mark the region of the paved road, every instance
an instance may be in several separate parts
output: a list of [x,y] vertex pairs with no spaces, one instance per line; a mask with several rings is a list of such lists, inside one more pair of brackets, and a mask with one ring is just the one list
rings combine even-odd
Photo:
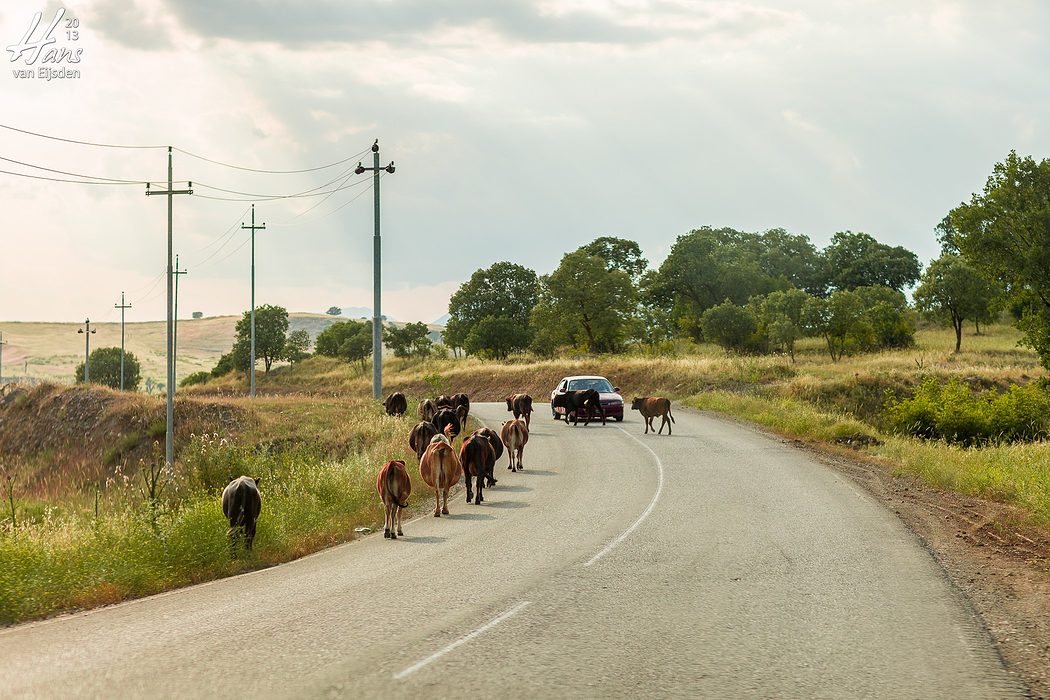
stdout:
[[[9,697],[459,697],[775,697],[998,698],[1022,696],[970,609],[923,547],[890,511],[796,449],[731,423],[678,410],[674,436],[643,436],[640,419],[574,429],[551,421],[545,405],[537,411],[521,475],[497,466],[498,484],[480,507],[455,500],[450,517],[418,519],[406,525],[406,538],[391,543],[376,535],[284,566],[93,612],[0,631],[0,696]],[[473,409],[494,427],[508,415],[496,403]]]

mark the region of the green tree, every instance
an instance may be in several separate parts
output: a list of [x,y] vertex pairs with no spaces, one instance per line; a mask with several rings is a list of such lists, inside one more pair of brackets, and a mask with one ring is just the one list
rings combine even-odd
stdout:
[[308,331],[304,329],[288,332],[285,344],[285,359],[292,363],[298,362],[309,356],[309,350],[311,343],[311,339]]
[[367,359],[372,354],[372,323],[365,321],[348,320],[332,324],[318,335],[315,342],[315,352],[319,355],[341,358],[349,362],[358,362],[363,368]]
[[803,316],[803,310],[811,295],[799,289],[790,289],[773,292],[757,301],[759,319],[771,344],[786,351],[793,363],[795,359],[795,341],[805,335],[805,326]]
[[642,255],[641,249],[637,242],[615,237],[603,236],[578,249],[586,254],[602,258],[609,270],[620,270],[628,274],[632,281],[637,283],[648,266],[648,262]]
[[864,317],[870,330],[870,335],[861,348],[870,350],[911,347],[914,343],[915,325],[906,298],[902,292],[883,286],[857,287],[854,291],[860,298],[864,308]]
[[827,283],[827,274],[824,261],[815,245],[804,234],[792,234],[781,228],[773,228],[759,235],[758,255],[759,267],[767,276],[778,281],[777,288],[782,289],[789,285],[815,295],[825,295]]
[[[262,305],[255,308],[255,340],[256,358],[263,358],[266,373],[274,361],[285,359],[286,336],[289,324],[288,313],[284,307],[273,305]],[[246,311],[236,325],[237,343],[248,342],[250,355],[251,315],[250,311]]]
[[[98,348],[92,351],[88,359],[90,370],[90,383],[106,385],[117,390],[120,386],[120,364],[121,350],[118,346],[107,348]],[[130,352],[125,352],[124,378],[124,386],[126,391],[137,391],[141,377],[140,364],[134,354]],[[84,363],[80,363],[76,369],[75,380],[78,384],[83,382],[84,370]]]
[[1004,290],[1012,302],[1020,304],[1024,314],[1017,324],[1024,334],[1022,342],[1036,350],[1044,367],[1050,368],[1050,197],[1050,159],[1037,161],[1030,156],[1021,158],[1012,150],[1003,162],[996,164],[981,194],[973,194],[970,200],[951,210],[939,229],[943,243],[957,248],[972,267]]
[[203,318],[203,312],[199,311],[193,311],[191,315],[193,319],[199,319]]
[[807,300],[803,308],[803,321],[808,333],[824,337],[831,360],[837,361],[847,352],[870,343],[871,330],[864,316],[865,308],[863,300],[857,293],[850,291],[836,291],[827,299],[815,297]]
[[466,338],[464,348],[468,353],[482,357],[503,360],[512,352],[527,347],[531,338],[527,327],[515,320],[507,318],[498,318],[489,316],[483,319],[477,324],[473,328]]
[[341,315],[342,312],[340,307],[336,306],[331,306],[325,313],[328,315],[337,316]]
[[418,322],[404,324],[401,328],[391,326],[384,329],[383,340],[384,345],[392,350],[396,357],[404,357],[417,356],[424,357],[429,355],[433,343],[429,337],[429,330],[425,323]]
[[578,250],[564,255],[558,268],[550,275],[542,279],[540,297],[533,311],[531,325],[538,337],[533,343],[542,352],[549,352],[554,346],[568,344],[598,353],[615,351],[621,347],[628,334],[636,306],[637,294],[628,274],[618,269],[608,269],[605,260]]
[[243,339],[237,339],[231,351],[221,356],[217,362],[216,366],[211,370],[211,375],[215,377],[223,376],[233,371],[237,371],[248,372],[250,365],[250,349],[249,340]]
[[900,246],[890,246],[879,242],[868,234],[847,231],[834,234],[830,243],[823,251],[828,277],[827,287],[834,290],[851,290],[864,286],[883,286],[900,291],[918,281],[921,271],[921,264],[915,254]]
[[928,316],[937,320],[950,322],[956,334],[955,353],[960,352],[963,324],[966,319],[979,320],[989,316],[989,309],[996,295],[995,286],[983,277],[959,255],[947,253],[931,263],[923,275],[921,283],[913,295],[917,308]]
[[538,299],[539,285],[536,273],[532,270],[509,262],[497,262],[488,268],[475,271],[467,282],[463,284],[451,298],[449,304],[449,319],[443,334],[443,341],[452,348],[465,348],[467,337],[482,320],[487,318],[510,319],[526,330],[525,342],[511,350],[523,350],[528,346],[531,336],[529,329],[530,314]]
[[204,384],[210,379],[211,375],[208,371],[198,371],[186,376],[179,384],[180,387],[185,387],[195,385]]
[[758,349],[763,345],[758,337],[758,321],[750,307],[737,305],[727,299],[721,304],[712,307],[705,311],[700,321],[705,339],[715,343],[724,349],[739,352]]

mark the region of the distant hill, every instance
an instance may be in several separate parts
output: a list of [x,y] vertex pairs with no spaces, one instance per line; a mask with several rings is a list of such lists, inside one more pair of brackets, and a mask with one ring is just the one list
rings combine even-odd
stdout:
[[431,321],[429,325],[434,325],[443,326],[447,325],[450,315],[449,313],[446,313],[437,319]]
[[[367,307],[345,307],[341,309],[341,318],[348,319],[362,319],[371,320],[373,312],[372,309]],[[396,322],[398,321],[387,314],[384,314],[385,320],[389,322]]]

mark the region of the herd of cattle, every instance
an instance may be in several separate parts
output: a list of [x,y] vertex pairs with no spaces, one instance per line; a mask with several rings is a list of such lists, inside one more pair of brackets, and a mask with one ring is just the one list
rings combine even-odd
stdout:
[[[527,393],[513,394],[505,398],[507,409],[514,417],[503,423],[499,434],[487,427],[478,428],[464,438],[457,454],[452,441],[465,428],[470,412],[470,400],[467,393],[422,400],[417,408],[420,420],[409,432],[408,443],[418,458],[420,475],[435,496],[434,516],[448,515],[448,493],[464,476],[467,502],[478,504],[484,501],[483,490],[497,483],[494,473],[495,465],[506,449],[509,460],[508,469],[515,472],[525,469],[522,461],[524,446],[528,443],[533,400]],[[230,526],[231,543],[235,546],[239,534],[243,534],[246,550],[251,551],[262,500],[258,488],[259,478],[242,476],[232,480],[222,493],[222,508]],[[403,535],[402,516],[411,492],[411,483],[404,460],[393,460],[385,463],[378,473],[376,485],[385,510],[384,538],[395,539]],[[569,391],[552,398],[552,407],[565,408],[566,425],[572,419],[575,426],[581,413],[585,413],[585,426],[597,413],[605,424],[605,415],[596,390]],[[632,410],[639,410],[645,421],[647,435],[655,417],[663,417],[659,433],[667,426],[670,436],[673,419],[668,398],[648,397],[633,399]],[[384,408],[390,416],[405,416],[409,407],[404,393],[394,392],[385,399]]]

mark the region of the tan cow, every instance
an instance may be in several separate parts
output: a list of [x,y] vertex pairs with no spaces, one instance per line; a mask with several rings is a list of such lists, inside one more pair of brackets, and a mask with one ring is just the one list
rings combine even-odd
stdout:
[[522,455],[524,447],[528,440],[529,431],[525,421],[520,419],[515,419],[502,424],[501,438],[508,451],[509,463],[508,468],[515,472],[523,470]]
[[384,538],[395,539],[399,536],[403,536],[402,525],[403,510],[407,505],[407,500],[411,493],[411,482],[405,467],[405,462],[400,460],[386,462],[377,475],[377,489],[385,509],[385,519]]
[[419,466],[421,476],[424,482],[434,490],[436,501],[434,516],[439,518],[442,513],[449,514],[448,505],[448,494],[450,490],[459,480],[462,475],[462,468],[459,458],[451,444],[451,437],[447,434],[451,432],[447,427],[446,434],[435,435],[424,453]]
[[645,435],[651,428],[655,429],[652,423],[654,418],[658,416],[662,417],[662,422],[658,434],[662,433],[664,425],[666,425],[670,436],[671,432],[671,424],[676,422],[671,414],[671,408],[669,399],[660,397],[635,397],[632,402],[631,410],[639,410],[645,421],[646,425]]

